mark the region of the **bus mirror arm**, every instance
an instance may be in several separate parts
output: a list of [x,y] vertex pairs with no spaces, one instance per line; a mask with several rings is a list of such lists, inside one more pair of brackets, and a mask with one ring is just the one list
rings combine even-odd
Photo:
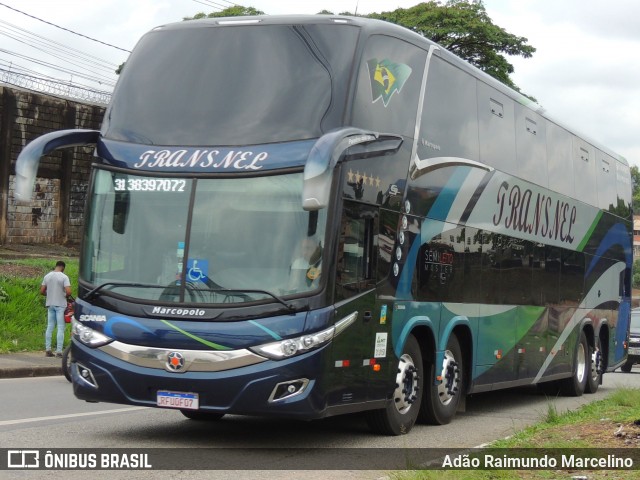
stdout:
[[14,196],[19,203],[26,203],[30,201],[33,193],[33,188],[41,157],[48,154],[57,149],[92,144],[96,144],[99,138],[100,132],[96,130],[80,129],[72,129],[48,133],[37,138],[30,142],[19,154],[15,165],[16,178]]
[[347,161],[393,154],[397,152],[402,144],[403,139],[400,135],[378,133],[351,127],[347,127],[331,131],[319,138],[310,151],[304,172],[302,206],[305,211],[316,211],[328,207],[334,168],[341,161]]

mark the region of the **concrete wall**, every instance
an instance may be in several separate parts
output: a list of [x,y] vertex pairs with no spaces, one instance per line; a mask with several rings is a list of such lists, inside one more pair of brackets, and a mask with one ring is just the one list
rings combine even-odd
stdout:
[[83,212],[93,151],[93,147],[78,147],[58,151],[41,159],[34,189],[33,201],[27,205],[18,205],[13,196],[15,167],[15,161],[19,153],[29,141],[45,133],[56,130],[77,128],[98,129],[105,111],[105,106],[89,105],[0,85],[0,244],[49,243],[78,243],[81,239],[84,216]]

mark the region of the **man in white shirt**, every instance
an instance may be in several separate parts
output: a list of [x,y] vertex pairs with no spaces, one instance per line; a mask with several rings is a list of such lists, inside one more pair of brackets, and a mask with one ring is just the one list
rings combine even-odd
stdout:
[[67,305],[67,296],[71,296],[71,289],[69,277],[64,272],[66,265],[64,261],[58,261],[53,271],[46,274],[41,284],[40,293],[46,296],[47,318],[48,321],[45,336],[46,356],[52,357],[53,355],[51,348],[53,329],[57,327],[57,335],[56,356],[61,358],[63,348],[65,329],[64,312]]

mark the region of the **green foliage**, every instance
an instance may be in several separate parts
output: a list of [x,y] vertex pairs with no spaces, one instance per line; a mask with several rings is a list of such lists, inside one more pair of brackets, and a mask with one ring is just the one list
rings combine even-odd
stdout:
[[392,22],[412,30],[434,41],[515,90],[519,90],[510,77],[514,70],[513,65],[508,62],[504,55],[519,56],[530,58],[536,49],[527,43],[529,39],[511,34],[493,23],[482,2],[467,0],[450,0],[445,3],[434,1],[425,2],[407,9],[400,8],[390,12],[369,14],[368,17]]
[[549,401],[547,407],[547,413],[545,417],[544,421],[549,424],[555,424],[559,423],[559,419],[560,417],[556,406],[553,402]]
[[[7,297],[8,301],[0,301],[0,353],[44,350],[44,335],[47,323],[44,297],[40,293],[40,287],[43,276],[55,266],[55,260],[43,259],[20,259],[8,261],[0,259],[0,289]],[[73,292],[77,292],[78,261],[74,259],[64,259],[67,265],[65,272],[70,278]],[[15,271],[17,267],[24,267],[24,271],[28,272],[25,277],[19,273],[9,274],[5,271]],[[67,326],[66,342],[69,342],[69,326]],[[11,264],[12,268],[1,268],[5,264]]]
[[640,259],[636,260],[635,259],[633,266],[632,287],[636,289],[640,288]]
[[218,12],[214,12],[207,14],[203,12],[198,13],[192,17],[184,17],[183,20],[194,20],[206,18],[233,17],[236,16],[242,16],[263,15],[265,13],[252,7],[246,7],[239,5],[234,5]]
[[639,167],[635,165],[631,167],[632,196],[632,203],[634,212],[640,212],[640,171]]

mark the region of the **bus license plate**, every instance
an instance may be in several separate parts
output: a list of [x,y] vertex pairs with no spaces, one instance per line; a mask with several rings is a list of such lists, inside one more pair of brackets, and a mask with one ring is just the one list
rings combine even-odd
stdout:
[[182,409],[197,410],[199,407],[199,399],[198,394],[194,393],[167,391],[157,391],[157,405],[160,407]]

